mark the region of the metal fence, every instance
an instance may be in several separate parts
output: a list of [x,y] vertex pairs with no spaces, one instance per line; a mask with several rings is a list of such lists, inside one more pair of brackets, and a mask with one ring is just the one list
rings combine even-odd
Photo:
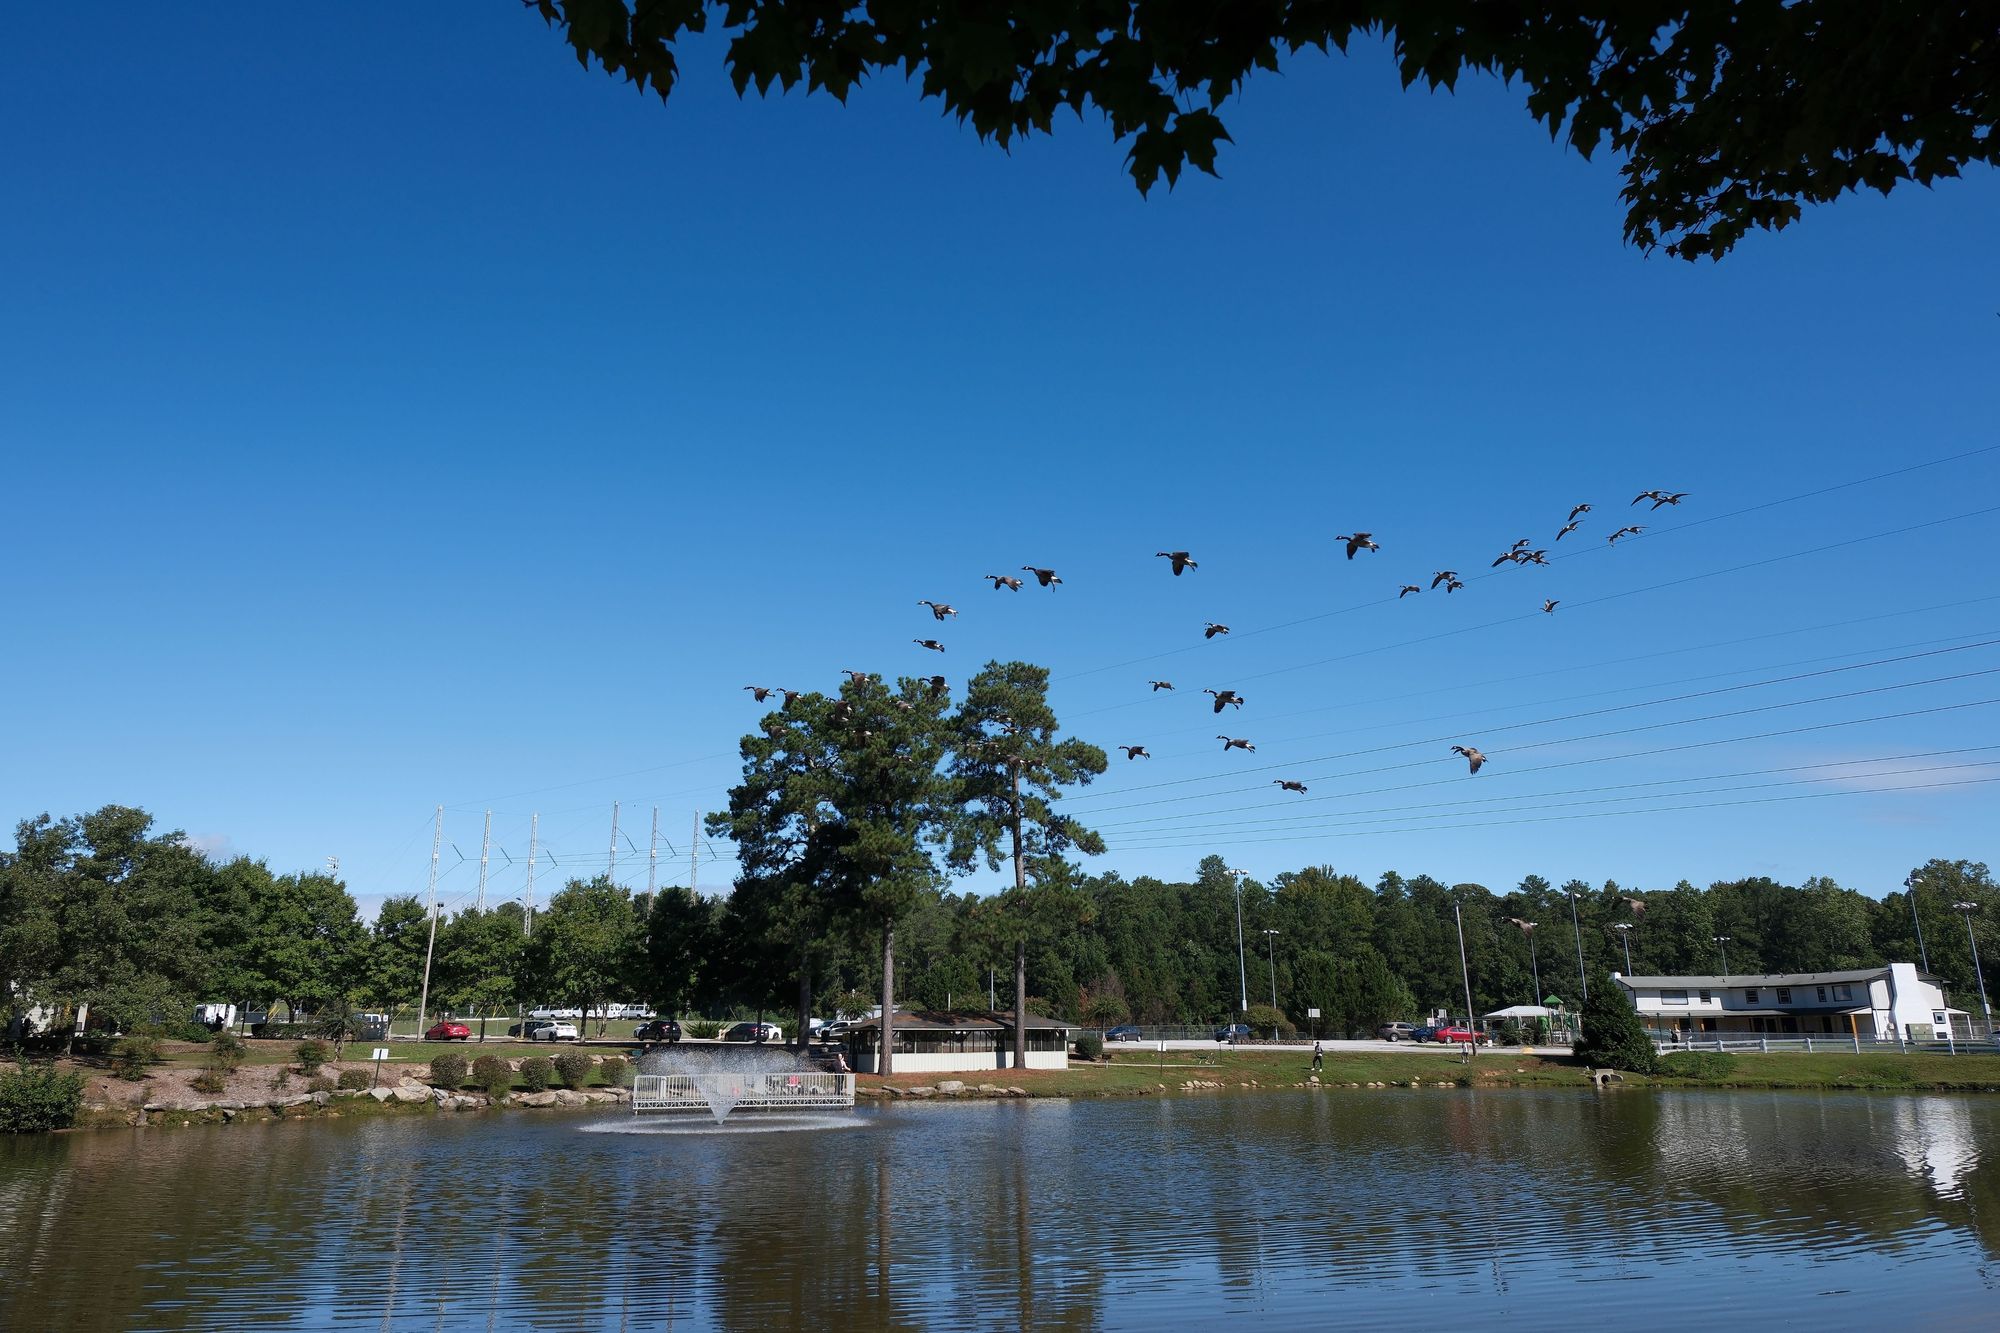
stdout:
[[1952,1035],[1927,1041],[1863,1038],[1853,1034],[1671,1034],[1655,1037],[1655,1045],[1661,1053],[1685,1052],[1807,1052],[1990,1054],[2000,1053],[2000,1036],[1979,1032],[1964,1037]]
[[681,1112],[725,1113],[733,1110],[774,1109],[844,1108],[854,1105],[854,1074],[782,1071],[778,1072],[733,1072],[702,1074],[648,1074],[635,1077],[631,1104],[634,1113]]

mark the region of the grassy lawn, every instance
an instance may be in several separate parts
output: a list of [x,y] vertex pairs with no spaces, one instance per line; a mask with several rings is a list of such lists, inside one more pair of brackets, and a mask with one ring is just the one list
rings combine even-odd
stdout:
[[[1188,1080],[1235,1086],[1288,1087],[1305,1081],[1310,1071],[1310,1057],[1300,1052],[1214,1052],[1119,1052],[1096,1064],[1073,1061],[1066,1071],[996,1070],[957,1074],[917,1073],[896,1075],[887,1081],[900,1089],[931,1085],[948,1078],[1021,1087],[1035,1097],[1110,1096],[1179,1091]],[[1627,1086],[1677,1087],[2000,1091],[2000,1055],[1965,1056],[1799,1053],[1734,1055],[1726,1071],[1703,1078],[1626,1076]],[[1453,1082],[1473,1087],[1587,1087],[1584,1066],[1566,1056],[1525,1055],[1502,1047],[1462,1064],[1455,1050],[1327,1053],[1319,1078],[1327,1086]],[[884,1080],[864,1075],[863,1086],[881,1086]]]

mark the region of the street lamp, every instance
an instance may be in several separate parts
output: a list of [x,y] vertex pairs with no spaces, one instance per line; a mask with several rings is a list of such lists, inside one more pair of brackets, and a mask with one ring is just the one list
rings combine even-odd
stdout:
[[1243,929],[1242,924],[1242,886],[1243,878],[1248,872],[1244,870],[1232,868],[1226,871],[1235,878],[1236,912],[1236,923],[1239,951],[1239,1013],[1247,1012],[1247,972],[1245,964]]
[[1577,961],[1582,1001],[1588,1001],[1588,985],[1581,942],[1580,926],[1576,903],[1579,895],[1572,890],[1564,889],[1571,908],[1576,945]]
[[[1278,1008],[1275,966],[1275,940],[1280,932],[1274,928],[1265,928],[1262,933],[1266,935],[1269,943],[1270,955],[1272,1007],[1275,1012]],[[1279,1033],[1274,1025],[1273,1040],[1277,1040]]]
[[1613,924],[1613,929],[1618,932],[1623,946],[1626,964],[1626,973],[1629,977],[1633,971],[1629,943],[1629,934],[1633,928],[1633,923],[1625,922]]
[[1992,1014],[1984,984],[1976,942],[1971,923],[1971,915],[1979,909],[1979,904],[1962,900],[1953,904],[1953,909],[1961,913],[1966,926],[1975,974],[1975,978],[1979,991],[1989,1039],[1992,1035]]
[[1904,884],[1920,951],[1920,957],[1925,974],[1930,972],[1926,947],[1915,897],[1916,874],[1913,870],[1905,879]]
[[1732,937],[1721,935],[1711,937],[1720,946],[1722,965],[1722,974],[1725,982],[1729,974],[1727,966],[1726,945]]
[[1533,976],[1535,992],[1531,997],[1531,1004],[1538,1006],[1542,1005],[1544,1001],[1539,981],[1538,962],[1533,931],[1539,926],[1537,922],[1513,918],[1512,923],[1519,927],[1527,938],[1531,948],[1531,971]]

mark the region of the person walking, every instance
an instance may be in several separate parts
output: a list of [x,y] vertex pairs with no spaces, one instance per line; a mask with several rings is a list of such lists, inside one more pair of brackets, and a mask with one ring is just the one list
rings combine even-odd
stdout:
[[1321,1071],[1323,1066],[1323,1052],[1321,1042],[1316,1039],[1313,1044],[1311,1067],[1312,1072],[1317,1073]]

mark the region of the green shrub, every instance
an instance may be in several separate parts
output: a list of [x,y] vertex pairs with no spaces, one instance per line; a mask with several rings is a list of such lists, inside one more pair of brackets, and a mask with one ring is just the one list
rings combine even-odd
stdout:
[[194,1090],[211,1095],[219,1094],[225,1089],[226,1071],[211,1062],[198,1074],[190,1080],[190,1085]]
[[292,1072],[289,1066],[282,1064],[276,1067],[271,1079],[271,1086],[275,1089],[287,1089],[290,1085]]
[[233,1072],[245,1063],[248,1053],[247,1046],[243,1039],[233,1032],[226,1029],[213,1035],[210,1044],[210,1063],[225,1073]]
[[[309,1079],[306,1086],[308,1091],[312,1093],[330,1093],[338,1087],[346,1086],[344,1074],[341,1082],[337,1083],[335,1079],[325,1074],[320,1074]],[[364,1074],[361,1085],[365,1086],[366,1078]]]
[[627,1087],[631,1085],[634,1072],[631,1062],[621,1057],[606,1057],[600,1063],[598,1071],[600,1081],[605,1085],[611,1087]]
[[365,1090],[371,1085],[371,1074],[369,1070],[355,1069],[347,1069],[339,1072],[336,1086],[343,1090]]
[[502,1099],[511,1089],[514,1077],[511,1067],[506,1059],[493,1055],[481,1055],[472,1064],[472,1081],[494,1101]]
[[79,1070],[58,1070],[53,1064],[31,1064],[12,1070],[0,1070],[0,1133],[44,1132],[68,1128],[73,1125],[82,1103],[86,1079]]
[[1283,1035],[1292,1035],[1296,1031],[1280,1010],[1264,1004],[1253,1004],[1245,1012],[1244,1020],[1251,1028],[1253,1038],[1268,1038],[1274,1030]]
[[581,1089],[587,1082],[596,1064],[594,1058],[582,1050],[567,1050],[555,1057],[553,1064],[557,1074],[566,1088],[573,1090]]
[[1082,1059],[1095,1062],[1103,1057],[1104,1043],[1100,1035],[1093,1032],[1085,1032],[1078,1035],[1075,1041],[1075,1045],[1078,1056]]
[[1729,1077],[1736,1065],[1735,1057],[1723,1052],[1690,1052],[1674,1052],[1661,1056],[1658,1061],[1658,1073],[1672,1077],[1702,1081],[1720,1081]]
[[430,1081],[433,1086],[455,1091],[464,1083],[468,1067],[466,1059],[461,1055],[454,1053],[443,1053],[434,1057],[431,1063]]
[[717,1037],[725,1024],[719,1020],[687,1019],[682,1022],[683,1035],[687,1038],[700,1039],[711,1039]]
[[112,1047],[111,1066],[114,1076],[131,1081],[137,1081],[146,1077],[148,1068],[158,1062],[160,1056],[159,1041],[151,1035],[135,1032],[122,1038]]
[[148,1029],[145,1034],[164,1039],[183,1041],[199,1044],[208,1044],[216,1034],[215,1030],[190,1018],[161,1023]]
[[294,1049],[294,1055],[303,1072],[309,1075],[317,1073],[331,1058],[331,1048],[326,1041],[314,1038],[300,1041]]
[[1585,1064],[1630,1072],[1653,1073],[1657,1069],[1658,1055],[1651,1038],[1647,1035],[1625,989],[1602,972],[1581,1013],[1581,1036],[1574,1048],[1574,1057]]
[[538,1092],[546,1090],[555,1075],[555,1066],[549,1058],[544,1056],[535,1056],[522,1060],[520,1067],[520,1078],[530,1092]]

